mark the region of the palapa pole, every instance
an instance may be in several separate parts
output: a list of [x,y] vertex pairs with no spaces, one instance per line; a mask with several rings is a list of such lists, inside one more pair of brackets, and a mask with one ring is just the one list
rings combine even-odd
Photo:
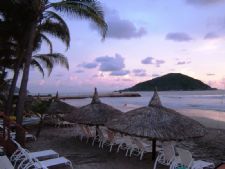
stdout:
[[[150,102],[149,101],[149,106],[153,106],[158,107],[162,106],[162,104],[157,92],[157,87],[155,87],[154,93],[152,98]],[[152,160],[155,160],[156,158],[156,139],[153,139],[152,142]]]
[[153,139],[152,142],[152,160],[155,160],[156,158],[156,139]]
[[[94,93],[91,104],[100,104],[101,102],[98,95],[97,89],[96,87]],[[99,125],[96,125],[96,136],[98,136],[99,132],[98,134]]]

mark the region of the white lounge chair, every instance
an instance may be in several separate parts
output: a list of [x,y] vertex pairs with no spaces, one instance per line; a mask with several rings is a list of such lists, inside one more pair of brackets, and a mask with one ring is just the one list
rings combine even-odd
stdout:
[[83,128],[85,132],[87,139],[86,143],[88,143],[89,139],[92,138],[94,139],[96,136],[96,128],[94,127],[90,127],[86,125],[84,125]]
[[192,157],[192,155],[190,151],[179,148],[176,148],[177,151],[179,156],[180,157],[176,158],[175,159],[172,163],[170,167],[170,169],[174,169],[180,166],[187,167],[185,168],[192,169],[202,169],[206,167],[209,168],[213,168],[215,167],[214,163],[206,162],[207,161],[197,160],[195,161]]
[[[51,166],[54,166],[62,164],[68,165],[73,169],[71,161],[67,159],[64,157],[59,157],[58,153],[52,150],[48,150],[37,152],[29,153],[29,151],[21,147],[20,144],[13,140],[13,142],[17,145],[18,149],[14,152],[10,159],[12,158],[15,161],[14,166],[16,166],[16,162],[19,161],[19,163],[17,166],[18,169],[27,169],[31,168],[40,169],[46,169]],[[50,159],[42,161],[40,161],[36,158],[39,157],[44,157],[49,156],[50,154],[52,158],[55,154],[57,157],[57,158]]]
[[[36,137],[33,135],[27,132],[25,132],[25,139],[28,140],[32,140],[30,139],[35,140],[36,140]],[[15,140],[16,136],[16,132],[12,131],[10,131],[10,137]],[[3,125],[0,125],[0,129],[3,130]]]
[[12,165],[7,156],[0,156],[0,168],[3,169],[14,169],[13,165]]
[[98,136],[97,134],[95,138],[94,136],[92,143],[92,146],[94,146],[95,142],[99,142],[99,148],[102,147],[102,143],[105,142],[105,138],[103,133],[101,129],[100,128],[96,128],[96,130],[98,134]]
[[[28,163],[28,165],[26,165],[22,168],[25,169],[29,169],[34,167],[36,169],[47,169],[49,167],[60,165],[64,165],[62,164],[70,166],[71,169],[73,169],[73,167],[71,161],[67,159],[64,157],[58,157],[60,158],[56,158],[43,161],[39,161],[35,160],[36,161],[32,163]],[[18,169],[20,169],[19,167]]]
[[34,152],[29,152],[29,156],[32,158],[58,158],[59,156],[59,154],[53,150],[49,149],[51,150],[46,150]]
[[137,138],[133,138],[132,136],[131,140],[132,138],[132,143],[134,143],[130,146],[132,146],[130,150],[130,156],[133,154],[137,156],[141,155],[140,156],[140,160],[142,160],[144,153],[149,152],[153,151],[152,150],[151,146],[152,147],[150,144],[145,144],[147,143],[142,142]]
[[73,167],[71,161],[65,158],[66,157],[61,157],[47,160],[41,161],[37,160],[39,159],[33,158],[28,157],[22,161],[18,166],[17,168],[20,169],[48,169],[48,167],[51,167],[61,165],[66,165],[70,166],[71,169],[73,169]]
[[14,166],[16,166],[16,164],[29,156],[31,158],[36,158],[40,159],[47,158],[55,158],[59,157],[59,154],[53,150],[46,150],[34,152],[30,152],[27,150],[21,147],[19,143],[17,143],[14,139],[13,141],[17,146],[17,150],[11,155],[10,160],[13,164],[14,162]]
[[117,147],[117,151],[118,153],[120,149],[121,149],[126,151],[125,156],[127,156],[129,152],[132,148],[137,147],[136,145],[132,143],[132,140],[130,136],[122,136],[123,140],[123,143],[119,144],[118,149]]
[[94,130],[93,130],[88,126],[80,124],[79,123],[79,127],[81,130],[80,140],[82,141],[84,136],[86,139],[86,143],[88,143],[89,139],[90,138],[94,138],[95,137]]
[[74,138],[79,137],[80,140],[82,141],[85,136],[86,138],[86,134],[85,134],[80,126],[80,124],[74,124],[73,129],[73,136],[74,136],[76,137]]
[[159,152],[154,164],[154,168],[152,169],[156,169],[157,163],[159,163],[163,165],[170,166],[172,162],[173,162],[175,158],[175,154],[174,143],[170,142],[163,142],[162,144],[162,148]]
[[[25,134],[25,139],[28,140],[32,140],[36,141],[36,137],[34,135],[27,132]],[[11,138],[15,140],[16,136],[16,132],[10,132],[10,134]]]
[[121,137],[116,136],[116,133],[110,130],[106,129],[105,132],[106,132],[105,135],[103,133],[104,138],[102,142],[102,149],[104,145],[106,145],[110,147],[109,151],[111,152],[112,151],[112,147],[115,145],[119,145],[125,143],[124,139]]

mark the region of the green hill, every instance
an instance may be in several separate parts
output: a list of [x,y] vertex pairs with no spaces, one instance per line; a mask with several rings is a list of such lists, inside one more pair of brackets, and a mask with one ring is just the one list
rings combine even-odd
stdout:
[[153,91],[156,86],[157,88],[157,90],[162,91],[172,91],[170,90],[177,91],[182,91],[201,90],[215,90],[215,88],[212,88],[208,85],[204,83],[199,80],[193,78],[179,73],[170,73],[163,76],[155,78],[154,79],[139,83],[134,86],[130,88],[125,89],[122,91]]

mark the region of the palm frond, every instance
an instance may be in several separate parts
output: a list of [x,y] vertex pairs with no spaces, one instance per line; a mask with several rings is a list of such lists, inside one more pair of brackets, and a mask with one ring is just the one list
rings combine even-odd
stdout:
[[50,54],[47,56],[51,57],[51,58],[55,64],[58,64],[64,67],[68,70],[69,70],[69,64],[68,60],[63,54],[59,53],[52,53],[54,54]]
[[67,27],[64,27],[64,25],[51,21],[53,20],[48,19],[39,26],[39,30],[42,32],[48,33],[49,34],[57,38],[63,42],[68,47],[70,43],[70,35],[68,30],[67,32]]
[[[70,36],[69,29],[67,25],[61,16],[60,16],[56,13],[52,11],[45,11],[44,16],[45,20],[51,20],[55,21],[62,26],[64,30],[68,37],[67,36],[69,42],[70,40]],[[67,50],[69,47],[69,43],[66,44]]]
[[37,59],[43,63],[41,64],[45,64],[44,65],[48,70],[48,74],[50,75],[55,64],[58,64],[68,69],[69,69],[69,64],[67,58],[63,55],[59,53],[54,53],[50,54],[40,54],[33,56],[36,60]]
[[53,3],[52,3],[47,7],[49,8],[51,7],[58,11],[65,13],[69,15],[78,16],[82,18],[85,18],[90,20],[97,24],[97,25],[100,30],[102,37],[105,38],[108,27],[106,23],[104,18],[104,14],[99,2],[95,0],[64,0],[64,1]]
[[47,36],[42,33],[40,33],[41,39],[47,43],[49,47],[50,51],[51,55],[53,51],[53,47],[52,43]]
[[33,58],[39,61],[43,66],[44,67],[47,69],[48,73],[48,75],[50,75],[52,71],[54,65],[52,61],[47,55],[41,54],[36,54],[38,55],[34,55]]
[[39,34],[39,30],[35,37],[33,47],[33,52],[37,51],[41,48],[42,40]]
[[41,65],[37,60],[33,59],[32,58],[31,65],[31,66],[38,69],[41,73],[44,78],[44,70]]

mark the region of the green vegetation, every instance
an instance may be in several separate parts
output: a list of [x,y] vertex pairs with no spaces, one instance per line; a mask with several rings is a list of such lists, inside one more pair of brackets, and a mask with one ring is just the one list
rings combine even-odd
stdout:
[[40,134],[41,130],[43,126],[44,116],[45,116],[47,111],[49,108],[52,101],[52,99],[47,100],[43,100],[35,99],[37,100],[33,101],[33,103],[32,103],[30,108],[33,113],[37,115],[40,119],[39,125],[36,133],[36,137],[38,138]]
[[212,90],[215,88],[212,88],[199,80],[193,78],[179,73],[170,73],[163,76],[155,78],[154,79],[139,83],[132,87],[124,90],[125,91],[153,91],[157,86],[157,90],[162,91],[172,91],[170,90],[177,91],[183,91],[202,90]]

